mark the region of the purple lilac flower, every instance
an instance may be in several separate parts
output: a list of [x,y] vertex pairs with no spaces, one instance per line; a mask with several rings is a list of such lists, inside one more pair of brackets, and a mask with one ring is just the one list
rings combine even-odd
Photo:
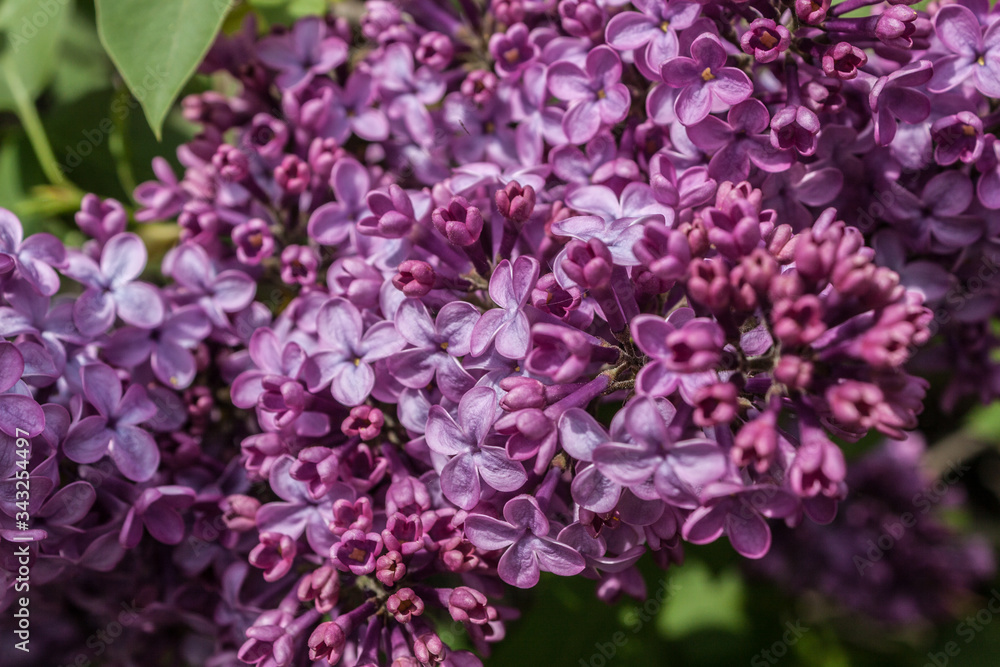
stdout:
[[671,87],[681,89],[675,103],[675,112],[679,121],[685,125],[692,125],[706,119],[716,99],[730,107],[745,100],[753,93],[753,86],[745,73],[738,69],[726,66],[726,53],[719,39],[709,33],[697,38],[691,45],[691,57],[680,57],[669,60],[662,65],[662,79]]

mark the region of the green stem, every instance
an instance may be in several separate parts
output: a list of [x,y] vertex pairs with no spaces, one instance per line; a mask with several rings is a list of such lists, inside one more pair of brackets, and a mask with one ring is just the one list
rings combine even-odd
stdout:
[[62,172],[48,140],[34,104],[20,76],[15,67],[12,59],[8,58],[4,60],[3,70],[14,99],[17,109],[17,113],[39,162],[47,179],[54,185],[69,186],[70,184]]

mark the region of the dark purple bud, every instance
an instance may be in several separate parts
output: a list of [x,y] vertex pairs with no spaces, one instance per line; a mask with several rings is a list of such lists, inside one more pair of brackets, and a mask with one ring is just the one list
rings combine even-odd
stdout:
[[600,240],[595,238],[588,241],[572,240],[565,246],[566,253],[562,263],[562,268],[566,275],[583,289],[598,289],[607,285],[610,280],[614,262],[611,253],[605,244]]
[[524,21],[525,15],[525,9],[521,0],[492,0],[491,5],[491,11],[499,23],[508,26]]
[[472,245],[478,241],[484,223],[482,214],[479,208],[470,204],[464,197],[455,196],[447,207],[437,207],[432,213],[431,218],[436,230],[447,238],[450,243],[464,247]]
[[774,114],[771,124],[772,131],[770,137],[772,146],[779,149],[792,149],[804,156],[812,155],[816,151],[820,126],[820,121],[814,112],[803,106],[790,105],[785,107]]
[[531,293],[531,302],[534,307],[542,311],[550,314],[560,319],[565,319],[578,309],[582,301],[582,295],[579,289],[575,287],[564,289],[558,283],[554,274],[550,273],[541,277],[537,282]]
[[563,29],[572,36],[582,38],[593,38],[603,33],[608,19],[606,11],[593,0],[561,0],[558,9]]
[[386,527],[382,532],[383,539],[387,549],[400,552],[404,555],[410,555],[422,548],[423,526],[420,516],[416,514],[405,516],[398,511],[389,516]]
[[730,452],[733,463],[740,467],[752,465],[757,472],[762,473],[770,468],[777,450],[777,414],[769,410],[764,412],[753,420],[744,424],[737,434],[734,440],[734,445]]
[[333,518],[328,527],[331,532],[339,537],[349,530],[367,531],[371,529],[373,521],[371,502],[367,496],[363,496],[354,501],[340,499],[335,501],[331,509]]
[[693,416],[693,420],[698,426],[707,427],[730,422],[736,417],[737,410],[738,388],[728,381],[700,387],[695,393],[693,401],[695,409]]
[[867,56],[863,50],[847,42],[840,42],[827,50],[822,59],[822,66],[824,73],[828,76],[843,80],[851,80],[857,76],[857,71],[867,63]]
[[392,284],[410,298],[420,298],[429,293],[434,286],[436,279],[435,271],[429,264],[420,260],[406,260],[399,265],[396,275],[392,279]]
[[333,568],[327,565],[323,565],[304,576],[300,582],[297,591],[297,598],[303,602],[314,601],[315,609],[321,613],[326,614],[334,608],[338,601],[340,588],[338,572]]
[[249,173],[249,162],[246,155],[236,147],[226,144],[222,144],[217,149],[212,158],[212,165],[221,180],[225,182],[237,182],[243,180]]
[[440,32],[427,32],[421,38],[415,54],[417,61],[435,70],[444,70],[454,57],[454,46],[450,38]]
[[691,261],[691,251],[687,236],[682,232],[662,224],[647,224],[644,229],[643,237],[635,243],[633,250],[640,262],[659,279],[665,282],[673,282],[684,276]]
[[246,532],[256,527],[255,519],[257,511],[261,505],[259,500],[245,495],[235,494],[226,497],[220,504],[223,514],[222,518],[227,528],[236,532]]
[[358,223],[358,229],[360,233],[392,239],[405,237],[416,222],[413,206],[408,194],[402,188],[395,184],[391,184],[386,191],[374,190],[367,195],[367,202],[372,215],[362,218]]
[[469,98],[479,107],[484,107],[493,101],[499,81],[496,75],[489,70],[472,70],[462,82],[460,90],[463,95]]
[[818,25],[824,21],[831,4],[831,0],[820,0],[820,3],[813,0],[795,0],[794,6],[796,14],[799,20],[808,25]]
[[758,18],[753,21],[740,39],[740,45],[744,52],[753,56],[757,62],[764,63],[772,62],[778,58],[780,54],[788,49],[790,42],[790,33],[785,27],[770,19]]
[[309,657],[313,660],[326,660],[332,665],[336,665],[342,657],[347,641],[346,635],[341,627],[335,622],[325,622],[316,627],[308,639]]
[[728,271],[724,262],[720,257],[709,259],[696,258],[690,263],[687,285],[688,293],[691,299],[717,312],[728,309],[732,295],[732,287],[729,280]]
[[361,530],[349,530],[342,535],[340,542],[332,546],[330,556],[334,566],[341,571],[350,572],[357,576],[371,573],[375,570],[376,560],[383,548],[382,538],[377,532],[366,533]]
[[319,181],[325,182],[329,180],[333,167],[346,153],[337,143],[334,139],[317,137],[310,144],[307,155],[308,165]]
[[789,299],[778,300],[774,305],[772,313],[772,333],[783,345],[790,346],[806,345],[814,341],[826,330],[826,326],[822,319],[823,307],[819,297],[811,294],[806,294],[793,301]]
[[386,494],[386,512],[390,514],[398,512],[406,515],[419,514],[429,509],[431,505],[431,499],[426,485],[417,478],[407,475],[401,475],[394,478]]
[[266,581],[271,582],[279,580],[290,571],[297,552],[297,546],[295,540],[284,534],[270,532],[260,533],[259,543],[250,553],[248,557],[250,564],[265,571],[263,576]]
[[447,648],[438,635],[432,632],[426,632],[415,639],[413,649],[415,655],[421,664],[432,665],[436,665],[442,663],[445,657]]
[[899,46],[910,47],[913,43],[911,38],[917,30],[916,22],[918,15],[916,11],[906,5],[893,5],[882,12],[875,20],[875,36],[884,43],[890,46]]
[[371,440],[379,435],[385,422],[384,415],[380,409],[365,405],[353,407],[349,416],[343,421],[341,429],[344,434],[350,437],[359,436],[366,441]]
[[392,587],[405,576],[407,570],[406,566],[403,562],[403,557],[400,552],[393,550],[379,557],[376,562],[375,576],[382,584],[388,587]]
[[451,593],[448,600],[448,610],[454,620],[463,623],[467,622],[479,625],[485,625],[497,619],[497,612],[495,608],[488,604],[488,598],[480,591],[467,586],[461,586],[454,589]]
[[509,181],[504,188],[496,192],[495,201],[499,211],[506,218],[516,223],[522,223],[530,218],[536,203],[536,194],[531,185],[522,187],[517,181]]
[[85,194],[81,202],[80,209],[75,215],[75,221],[82,231],[102,244],[115,235],[125,231],[127,223],[127,215],[121,203],[113,199],[101,199],[95,194]]
[[794,355],[782,355],[774,371],[774,379],[792,390],[803,390],[808,388],[811,383],[813,372],[813,363]]
[[500,401],[501,408],[509,412],[531,408],[542,409],[546,407],[545,386],[539,381],[535,379],[521,376],[510,376],[500,381],[500,388],[507,392]]
[[958,161],[968,164],[975,162],[981,157],[985,146],[982,121],[975,113],[968,111],[963,111],[943,117],[934,122],[931,128],[932,138],[936,144],[934,155],[935,161],[938,165],[948,166]]
[[390,595],[385,604],[386,611],[399,623],[409,623],[412,617],[419,616],[423,613],[425,605],[421,598],[411,588],[402,588]]
[[308,246],[290,245],[285,248],[281,255],[282,266],[281,271],[281,278],[286,284],[293,285],[312,286],[316,281],[319,258],[315,250]]
[[300,195],[308,189],[311,176],[309,165],[295,155],[286,155],[278,167],[274,171],[275,181],[280,188],[290,195]]
[[258,265],[265,259],[273,255],[275,247],[274,237],[267,223],[259,218],[253,218],[245,222],[241,223],[234,228],[231,236],[236,248],[237,257],[243,263],[251,265]]

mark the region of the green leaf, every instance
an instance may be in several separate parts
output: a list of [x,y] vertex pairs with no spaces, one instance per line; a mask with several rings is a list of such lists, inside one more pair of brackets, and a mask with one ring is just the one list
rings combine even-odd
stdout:
[[[0,53],[0,70],[10,67],[16,72],[28,96],[33,101],[50,81],[55,71],[57,48],[72,7],[70,0],[6,0],[0,4],[0,33],[3,37],[3,44]],[[15,110],[17,106],[14,94],[5,76],[0,76],[0,110]]]
[[98,30],[101,41],[132,93],[140,102],[153,133],[160,139],[164,121],[177,96],[206,54],[220,30],[232,0],[96,0]]
[[658,628],[668,638],[677,639],[703,629],[714,628],[736,633],[745,630],[748,622],[744,612],[744,584],[739,572],[731,567],[714,576],[703,562],[693,561],[674,572],[676,592],[669,604],[665,605],[658,619]]

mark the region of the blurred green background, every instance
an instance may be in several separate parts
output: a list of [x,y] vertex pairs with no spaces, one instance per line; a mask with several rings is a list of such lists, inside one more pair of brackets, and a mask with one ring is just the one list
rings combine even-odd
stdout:
[[[497,645],[488,665],[539,665],[547,667],[603,667],[607,665],[666,665],[682,667],[729,665],[806,665],[813,667],[956,665],[962,667],[1000,666],[1000,621],[988,624],[968,643],[956,633],[961,618],[982,609],[996,581],[985,587],[956,620],[936,626],[887,631],[874,620],[844,612],[815,597],[787,598],[771,583],[748,579],[726,540],[706,547],[687,546],[685,564],[664,573],[646,559],[641,564],[651,598],[646,603],[627,599],[611,606],[596,601],[594,581],[546,576],[535,590],[515,593],[509,603],[523,612],[520,619],[508,624],[508,636]],[[103,50],[97,34],[93,0],[56,0],[59,9],[27,44],[13,53],[10,36],[40,5],[39,0],[0,0],[0,205],[19,214],[28,232],[50,231],[72,243],[82,241],[71,219],[85,191],[116,198],[130,207],[132,188],[153,176],[150,163],[153,156],[164,156],[180,171],[174,150],[195,133],[174,106],[158,142],[144,115]],[[950,416],[938,412],[933,394],[921,422],[930,443],[942,441],[932,453],[932,460],[970,459],[974,471],[962,479],[970,498],[966,508],[947,517],[955,526],[987,535],[994,545],[1000,543],[1000,457],[995,444],[1000,440],[1000,411],[966,405]],[[256,12],[263,25],[325,10],[325,0],[251,0],[236,7],[224,29],[233,30],[247,10]],[[169,225],[142,228],[147,240],[169,244],[174,236]],[[203,90],[225,82],[196,77],[186,85],[185,93]],[[956,656],[946,655],[949,641],[961,649]],[[849,448],[856,453],[872,443],[863,442]],[[797,640],[789,645],[782,638],[791,636]]]

